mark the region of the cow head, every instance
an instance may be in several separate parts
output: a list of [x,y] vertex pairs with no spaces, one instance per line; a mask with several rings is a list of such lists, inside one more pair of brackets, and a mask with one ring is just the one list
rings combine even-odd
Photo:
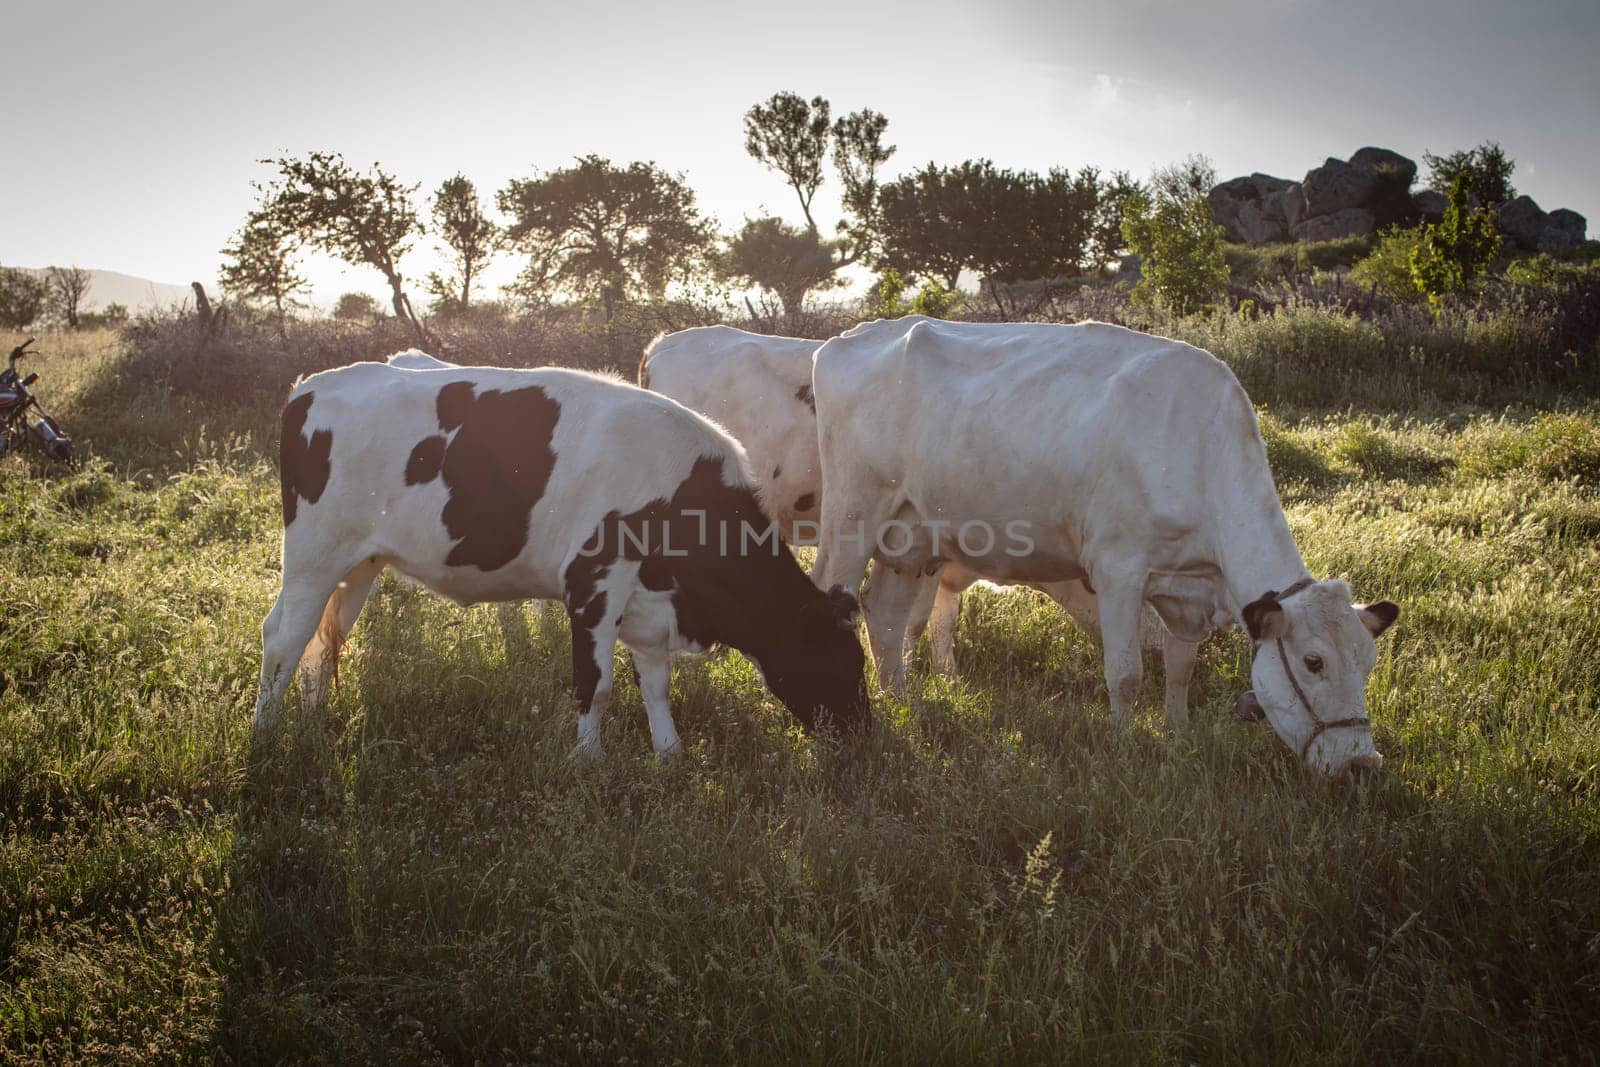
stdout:
[[778,670],[765,669],[769,686],[808,732],[825,725],[845,735],[865,728],[869,723],[869,708],[865,672],[865,657],[855,623],[860,609],[855,597],[840,585],[825,593],[819,591],[798,610],[795,631],[790,635],[791,645]]
[[1365,706],[1365,685],[1378,656],[1375,641],[1398,617],[1399,608],[1387,600],[1368,605],[1354,605],[1348,585],[1337,579],[1291,587],[1282,594],[1268,594],[1245,606],[1242,615],[1254,645],[1252,664],[1253,697],[1241,698],[1241,711],[1259,710],[1283,741],[1308,765],[1327,775],[1376,769],[1383,760],[1375,748]]

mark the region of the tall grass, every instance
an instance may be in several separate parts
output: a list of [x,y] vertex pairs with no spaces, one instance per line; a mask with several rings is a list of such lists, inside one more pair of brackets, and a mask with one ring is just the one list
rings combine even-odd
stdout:
[[14,1062],[204,1060],[942,1062],[1447,1060],[1593,1061],[1600,1039],[1600,614],[1594,406],[1553,414],[1266,412],[1263,424],[1292,525],[1314,569],[1404,605],[1368,691],[1385,770],[1361,785],[1309,779],[1270,732],[1234,723],[1227,711],[1249,672],[1239,637],[1210,640],[1197,672],[1191,729],[1163,731],[1155,665],[1132,730],[1111,728],[1094,645],[1037,595],[976,591],[963,612],[956,681],[919,675],[910,701],[878,698],[872,738],[843,749],[801,738],[742,657],[716,654],[679,665],[671,694],[687,758],[656,761],[629,671],[621,670],[602,763],[574,765],[566,628],[558,609],[532,609],[533,655],[508,655],[491,611],[458,609],[386,579],[356,633],[330,710],[316,718],[291,705],[281,737],[253,747],[248,727],[262,618],[275,592],[278,552],[269,406],[205,405],[105,389],[124,362],[106,338],[75,353],[52,337],[40,389],[91,454],[72,474],[14,456],[0,472],[0,1057]]

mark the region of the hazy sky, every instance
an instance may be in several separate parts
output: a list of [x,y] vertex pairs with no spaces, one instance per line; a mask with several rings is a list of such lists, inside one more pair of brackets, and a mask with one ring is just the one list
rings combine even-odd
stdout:
[[[885,113],[896,152],[887,173],[984,156],[1011,168],[1094,165],[1145,174],[1192,151],[1210,154],[1223,178],[1258,170],[1298,179],[1308,168],[1372,143],[1415,158],[1497,139],[1518,163],[1514,183],[1546,208],[1573,207],[1600,229],[1600,2],[1577,0],[1490,3],[1479,0],[1117,0],[876,4],[870,2],[619,4],[280,0],[269,4],[0,0],[9,135],[0,176],[0,264],[76,263],[176,283],[215,277],[221,248],[252,206],[262,156],[327,148],[363,165],[376,160],[426,192],[459,169],[489,195],[508,181],[594,151],[616,160],[651,159],[686,176],[704,209],[729,227],[766,211],[799,217],[791,191],[743,153],[742,113],[780,88],[830,98],[836,115],[868,105]],[[378,275],[314,261],[307,269],[323,298],[349,288],[383,291]],[[426,238],[405,269],[416,279],[435,265]],[[829,224],[836,215],[832,175],[817,202]]]

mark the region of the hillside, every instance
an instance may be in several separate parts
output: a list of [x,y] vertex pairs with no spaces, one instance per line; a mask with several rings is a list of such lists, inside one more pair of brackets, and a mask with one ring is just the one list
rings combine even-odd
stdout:
[[[163,308],[192,301],[192,291],[188,285],[162,283],[114,271],[90,269],[92,280],[84,310],[97,311],[112,303],[122,304],[132,313]],[[47,273],[47,268],[21,268],[28,273],[41,276]]]

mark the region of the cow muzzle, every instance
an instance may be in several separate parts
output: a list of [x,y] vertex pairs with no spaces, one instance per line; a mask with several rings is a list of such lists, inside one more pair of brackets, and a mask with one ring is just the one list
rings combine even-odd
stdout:
[[1233,714],[1236,719],[1243,722],[1259,722],[1265,720],[1265,712],[1255,695],[1254,691],[1245,691],[1237,698]]

